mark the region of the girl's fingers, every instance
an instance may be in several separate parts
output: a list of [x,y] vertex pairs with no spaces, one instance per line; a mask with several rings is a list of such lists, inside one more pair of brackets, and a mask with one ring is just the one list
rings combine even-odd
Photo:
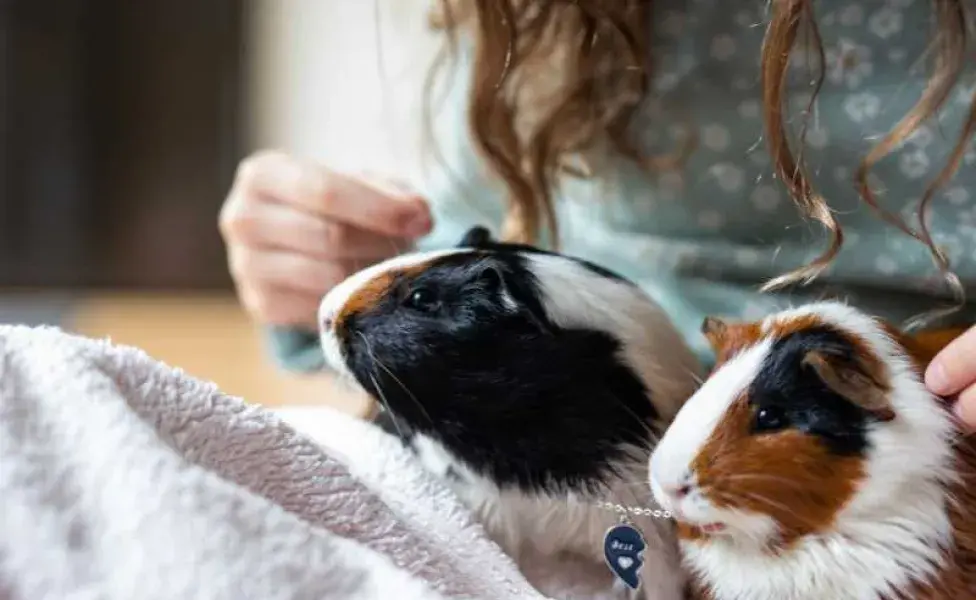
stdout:
[[401,192],[396,187],[373,184],[364,179],[331,171],[318,165],[303,163],[282,153],[267,152],[257,154],[242,162],[235,181],[235,192],[248,195],[260,194],[272,197],[299,210],[323,218],[337,221],[381,234],[414,238],[428,233],[431,227],[431,215],[426,202],[417,195]]
[[242,304],[251,316],[263,324],[294,327],[299,327],[312,331],[317,331],[316,317],[321,299],[318,295],[284,288],[274,288],[258,290],[253,288],[241,288],[239,294]]
[[968,429],[976,431],[976,386],[971,386],[961,392],[954,406],[955,413]]
[[408,248],[410,242],[403,238],[394,238],[306,213],[287,205],[276,202],[267,201],[254,204],[246,213],[240,216],[237,225],[237,239],[251,246],[283,250],[325,260],[334,259],[352,259],[375,260],[395,255]]
[[238,246],[229,249],[229,267],[236,280],[244,283],[247,287],[256,289],[283,288],[314,295],[320,298],[330,289],[343,280],[348,273],[342,264],[334,261],[319,261],[300,254],[286,251],[257,249]]
[[944,396],[951,396],[959,393],[964,389],[976,383],[976,327],[974,327],[952,342],[936,356],[927,369],[925,376],[925,383],[932,393]]

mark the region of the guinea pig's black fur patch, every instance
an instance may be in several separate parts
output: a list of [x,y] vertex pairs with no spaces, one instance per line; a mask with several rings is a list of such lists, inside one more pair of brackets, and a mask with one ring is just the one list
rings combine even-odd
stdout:
[[[808,352],[830,350],[832,354],[853,355],[855,348],[842,334],[827,326],[820,326],[795,332],[775,342],[749,389],[749,399],[757,408],[757,417],[760,409],[774,412],[779,419],[779,426],[772,429],[793,428],[820,438],[832,453],[839,455],[863,455],[868,448],[867,429],[872,420],[870,413],[832,390],[824,383],[812,368],[802,363]],[[773,432],[758,422],[757,433]]]
[[369,311],[355,316],[341,340],[349,368],[362,386],[391,409],[386,429],[409,436],[418,432],[437,439],[467,466],[504,487],[514,486],[525,491],[596,490],[635,446],[647,449],[657,415],[643,382],[619,355],[620,342],[608,333],[593,329],[560,327],[546,317],[539,285],[523,254],[481,238],[478,246],[484,250],[440,257],[401,283]]

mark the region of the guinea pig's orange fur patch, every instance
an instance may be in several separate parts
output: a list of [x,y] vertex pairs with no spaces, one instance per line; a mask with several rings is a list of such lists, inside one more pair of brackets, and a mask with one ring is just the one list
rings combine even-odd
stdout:
[[755,435],[750,432],[754,409],[745,395],[733,403],[691,465],[703,494],[718,508],[737,508],[771,516],[780,524],[779,537],[775,542],[776,547],[783,548],[803,536],[823,530],[830,526],[834,517],[854,494],[857,484],[865,475],[863,461],[856,457],[839,457],[830,453],[819,440],[794,430],[767,435]]
[[424,271],[427,267],[427,263],[423,263],[403,268],[383,272],[361,286],[351,294],[337,314],[334,321],[335,330],[341,334],[348,319],[353,316],[366,313],[375,308],[396,283],[412,277]]

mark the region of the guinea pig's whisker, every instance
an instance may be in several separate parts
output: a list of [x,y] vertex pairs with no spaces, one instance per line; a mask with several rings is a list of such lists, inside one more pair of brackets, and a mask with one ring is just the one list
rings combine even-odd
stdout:
[[343,386],[347,389],[352,390],[358,390],[363,388],[352,373],[345,369],[342,369],[335,372],[336,383]]
[[[819,525],[813,521],[813,520],[798,513],[791,508],[783,504],[770,499],[765,496],[748,492],[741,492],[742,496],[760,503],[772,508],[778,509],[787,515],[796,519],[800,523],[815,528]],[[726,495],[721,495],[727,500],[734,499]]]
[[649,494],[648,481],[646,479],[634,481],[623,481],[623,488],[636,490],[642,492],[641,497],[650,497]]
[[660,437],[651,424],[648,423],[638,415],[622,400],[615,394],[610,393],[609,397],[618,403],[624,411],[626,411],[643,430],[647,437],[642,442],[645,446],[643,450],[651,450],[659,440]]
[[[423,406],[417,398],[403,383],[375,354],[369,341],[362,332],[356,332],[363,341],[367,354],[372,362],[375,375],[375,367],[378,366],[384,370],[389,376],[411,399],[422,413],[429,423],[433,424],[433,421]],[[374,377],[374,384],[378,389],[379,387]]]
[[797,519],[801,523],[808,525],[813,525],[814,523],[811,519],[800,514],[788,506],[782,503],[774,501],[767,497],[762,495],[751,493],[747,493],[746,496],[752,499],[765,504],[771,507],[780,509],[785,513]]
[[390,406],[385,397],[382,390],[373,373],[370,373],[369,376],[377,392],[378,399],[389,414],[400,438],[405,439],[403,431],[399,423],[399,421],[395,413],[391,410]]
[[359,383],[353,375],[348,373],[342,373],[340,379],[341,382],[347,386],[353,389],[360,387]]
[[428,421],[433,425],[433,421],[423,406],[417,398],[389,368],[382,362],[378,359],[374,357],[375,364],[384,370],[393,380],[412,400]]
[[773,483],[784,486],[793,487],[799,489],[804,489],[800,483],[783,478],[765,474],[730,474],[722,476],[722,482],[750,481],[763,481]]
[[702,376],[696,373],[690,369],[686,369],[687,373],[695,382],[698,387],[700,387],[704,384],[704,380]]

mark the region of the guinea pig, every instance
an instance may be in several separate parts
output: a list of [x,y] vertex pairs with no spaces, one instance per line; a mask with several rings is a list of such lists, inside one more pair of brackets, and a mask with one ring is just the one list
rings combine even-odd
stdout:
[[822,302],[774,314],[756,323],[730,323],[710,318],[702,328],[717,354],[717,367],[681,409],[652,453],[649,470],[651,492],[676,519],[681,552],[699,597],[711,600],[922,600],[976,598],[976,437],[963,435],[944,401],[927,392],[921,376],[936,351],[963,330],[907,336],[888,324],[841,302]]
[[[385,407],[389,431],[401,436],[428,470],[448,483],[482,523],[489,535],[517,561],[524,552],[551,556],[566,552],[604,563],[604,536],[620,516],[599,506],[600,501],[655,510],[646,492],[647,462],[653,444],[702,377],[700,362],[657,304],[633,283],[586,261],[528,246],[495,242],[485,228],[473,228],[455,248],[400,256],[363,270],[339,285],[323,299],[319,314],[322,347],[329,366],[354,380]],[[682,579],[672,524],[667,519],[644,515],[632,517],[647,541],[641,569],[645,598],[681,598]]]

